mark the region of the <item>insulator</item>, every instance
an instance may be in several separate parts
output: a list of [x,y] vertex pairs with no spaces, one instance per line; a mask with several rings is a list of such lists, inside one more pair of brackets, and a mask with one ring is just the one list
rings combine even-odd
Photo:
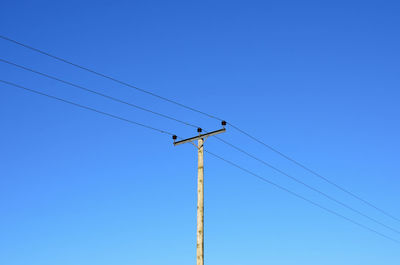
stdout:
[[203,131],[201,130],[203,129],[199,128],[198,127],[197,132],[201,133]]
[[173,140],[176,140],[177,138],[176,134],[175,136],[174,134],[172,137]]
[[226,126],[227,122],[223,120],[222,123],[221,121],[222,126]]

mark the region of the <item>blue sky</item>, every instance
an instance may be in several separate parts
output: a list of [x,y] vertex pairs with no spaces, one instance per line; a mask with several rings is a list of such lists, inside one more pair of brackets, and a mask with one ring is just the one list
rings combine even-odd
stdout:
[[[1,34],[226,119],[399,218],[399,135],[400,63],[399,4],[395,1],[200,1],[3,1],[0,5]],[[83,265],[96,264],[185,265],[195,263],[197,151],[190,145],[174,147],[170,137],[1,84],[0,109],[1,122],[0,185],[0,265]],[[224,264],[285,265],[335,264],[398,265],[400,246],[321,210],[205,154],[205,260],[208,265]],[[218,122],[92,75],[0,39],[1,58],[27,66],[201,126],[208,130],[220,129]],[[1,63],[0,67],[1,79],[13,82],[188,137],[196,134],[194,129],[115,103]],[[223,137],[263,159],[376,219],[399,230],[400,224],[327,184],[228,127]],[[319,203],[398,240],[399,235],[352,212],[210,138],[206,143],[206,148]]]

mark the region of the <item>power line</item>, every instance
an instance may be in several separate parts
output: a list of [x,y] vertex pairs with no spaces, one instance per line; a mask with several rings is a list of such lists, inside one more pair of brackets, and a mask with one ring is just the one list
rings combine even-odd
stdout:
[[0,35],[0,38],[34,51],[52,58],[65,63],[81,69],[91,73],[102,77],[123,85],[137,90],[150,95],[171,103],[182,107],[209,117],[215,119],[222,121],[222,119],[207,113],[201,111],[191,107],[165,97],[159,95],[149,91],[130,84],[99,72],[93,70],[83,66],[79,65],[67,60],[44,51],[33,47],[23,43],[17,41],[2,35]]
[[271,185],[296,197],[309,203],[332,214],[345,220],[360,227],[376,234],[382,237],[392,241],[400,245],[400,241],[397,240],[378,231],[360,223],[339,213],[324,206],[309,199],[278,184],[269,180],[264,177],[253,172],[233,162],[226,159],[207,150],[203,150],[207,153],[233,166]]
[[[346,208],[374,222],[396,233],[400,234],[400,231],[379,221],[360,211],[342,202],[312,186],[291,175],[263,160],[251,154],[223,139],[217,136],[216,137],[218,140],[255,160],[260,162],[272,169],[302,185],[316,192]],[[53,76],[12,62],[0,58],[1,63],[2,62],[19,68],[45,77],[77,88],[103,97],[141,110],[181,123],[188,126],[197,128],[198,126],[189,123],[161,113],[150,110],[114,97],[110,96],[82,86]]]
[[0,80],[0,82],[12,86],[23,89],[30,92],[50,98],[72,105],[104,115],[110,117],[127,122],[133,124],[149,129],[156,131],[160,133],[171,135],[175,135],[173,133],[163,130],[155,128],[151,126],[147,125],[131,120],[112,114],[101,111],[87,106],[83,105],[70,101],[54,96],[35,90],[10,82],[4,80]]
[[[292,195],[316,206],[328,212],[352,223],[367,230],[383,237],[396,243],[400,244],[400,242],[395,239],[373,229],[332,210],[304,197],[305,196],[300,195],[261,176],[254,173],[253,172],[242,167],[213,153],[206,150],[204,151],[208,153],[254,176]],[[7,81],[0,79],[0,82],[12,86],[23,89],[27,91],[53,99],[75,106],[98,113],[106,116],[120,120],[149,129],[159,132],[164,134],[173,135],[172,133],[167,131],[158,129],[153,127],[127,119],[116,115],[104,112],[93,108],[70,101],[57,97],[29,88]]]
[[286,159],[290,161],[300,167],[312,174],[323,180],[329,184],[358,200],[380,212],[388,217],[392,218],[392,219],[397,221],[400,222],[400,219],[396,217],[384,210],[376,206],[370,202],[364,199],[345,188],[335,183],[317,172],[313,170],[301,163],[278,150],[262,141],[246,132],[238,127],[231,124],[231,123],[227,122],[230,126],[243,134],[264,146]]
[[[110,80],[120,84],[137,90],[155,97],[179,106],[192,111],[217,120],[222,121],[223,119],[189,106],[168,98],[159,95],[149,91],[130,84],[115,78],[80,65],[72,62],[63,58],[56,56],[44,51],[33,47],[2,35],[0,35],[2,39],[26,48],[49,57],[73,66],[91,73]],[[229,122],[226,123],[239,132],[245,135],[251,139],[261,144],[270,150],[300,167],[319,178],[356,199],[362,202],[378,211],[387,216],[399,222],[400,222],[400,219],[399,219],[386,211],[376,206],[372,203],[364,199],[350,191],[332,181],[313,170],[303,164],[257,138]]]
[[374,218],[373,218],[366,214],[333,197],[322,191],[316,188],[289,174],[284,171],[261,159],[255,156],[235,145],[221,138],[222,137],[215,136],[218,140],[240,152],[257,161],[260,162],[270,168],[283,175],[304,186],[313,191],[346,208],[372,221],[396,233],[400,234],[400,231],[392,227],[385,224]]
[[12,65],[19,68],[45,77],[54,80],[74,87],[88,92],[111,100],[117,102],[139,109],[143,111],[147,112],[178,122],[191,127],[198,128],[198,126],[189,123],[175,118],[146,108],[128,102],[111,96],[105,94],[88,88],[71,82],[67,81],[64,80],[51,75],[40,72],[31,68],[14,63],[10,61],[6,60],[0,58],[0,61],[7,64]]

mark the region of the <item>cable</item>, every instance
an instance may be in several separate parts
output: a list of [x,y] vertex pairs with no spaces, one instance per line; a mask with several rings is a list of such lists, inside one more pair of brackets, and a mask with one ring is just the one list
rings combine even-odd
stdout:
[[226,123],[230,125],[230,126],[245,135],[257,142],[261,144],[284,158],[288,160],[307,171],[312,174],[323,180],[329,184],[358,200],[380,212],[388,217],[392,218],[392,219],[397,221],[400,222],[400,219],[396,217],[384,210],[376,206],[370,202],[364,199],[332,181],[313,170],[309,168],[303,164],[292,158],[288,156],[276,149],[262,141],[242,130],[236,126],[228,122]]
[[253,159],[258,161],[272,169],[296,182],[321,195],[354,212],[374,222],[394,232],[400,234],[400,231],[379,221],[360,211],[339,200],[316,188],[289,174],[284,171],[257,157],[247,152],[233,144],[230,143],[217,136],[213,136],[216,138],[220,141],[229,146],[248,156]]
[[[120,84],[137,90],[155,97],[179,106],[192,111],[217,120],[222,121],[222,119],[210,114],[199,110],[178,102],[174,100],[161,96],[149,91],[135,86],[107,75],[98,72],[88,68],[69,61],[60,57],[53,55],[49,53],[20,42],[2,35],[0,35],[0,38],[28,49],[65,63],[94,74],[110,80]],[[277,154],[288,160],[312,174],[323,180],[333,186],[349,195],[358,200],[373,208],[385,215],[399,222],[400,222],[400,219],[396,217],[382,209],[376,206],[370,202],[351,192],[343,187],[337,184],[301,163],[294,159],[286,155],[280,151],[267,144],[236,126],[229,122],[226,122],[234,129],[266,147]]]
[[303,196],[284,187],[265,178],[245,168],[244,168],[237,164],[224,158],[209,151],[203,150],[207,153],[233,166],[251,175],[256,177],[261,180],[273,186],[294,196],[309,203],[334,215],[354,224],[360,227],[376,234],[382,237],[392,241],[400,245],[400,241],[397,240],[378,231],[360,223],[349,218],[337,212],[319,204]]
[[104,115],[120,120],[133,124],[149,129],[165,134],[171,135],[171,136],[175,134],[160,129],[130,120],[119,116],[101,111],[90,107],[86,106],[70,101],[60,98],[32,89],[23,86],[10,82],[4,80],[0,80],[0,82],[12,86],[23,89],[30,92],[60,101],[66,103],[82,108],[88,110]]
[[[2,62],[19,68],[45,77],[54,80],[58,81],[63,83],[77,88],[103,97],[144,111],[178,122],[183,124],[189,126],[197,128],[198,126],[189,123],[172,117],[167,115],[162,114],[125,101],[110,96],[93,90],[59,78],[38,71],[0,58],[1,63]],[[227,145],[245,154],[251,158],[256,160],[278,172],[286,176],[300,184],[322,195],[327,198],[352,211],[382,226],[396,233],[400,234],[400,231],[397,230],[361,212],[346,204],[315,188],[309,185],[297,178],[292,176],[281,170],[273,166],[267,162],[251,154],[221,138],[216,136],[217,139]]]
[[[371,232],[379,235],[387,239],[400,244],[400,242],[395,239],[388,236],[353,220],[347,217],[327,208],[304,197],[286,188],[266,179],[265,178],[250,171],[209,151],[205,150],[208,153],[238,168],[282,190],[291,194],[324,210],[328,212],[344,219]],[[32,89],[10,82],[4,80],[0,80],[2,83],[29,91],[29,92],[44,96],[88,110],[110,117],[130,123],[136,125],[159,132],[164,134],[173,135],[172,133],[162,130],[140,123],[115,115],[108,113],[86,106],[70,101],[60,98]]]
[[67,81],[61,79],[35,70],[6,60],[0,58],[0,61],[7,64],[12,65],[19,68],[45,77],[77,88],[103,97],[135,108],[166,118],[183,124],[189,126],[196,128],[200,127],[189,123],[172,117],[143,107],[133,104],[117,98],[101,93],[96,91],[76,84],[71,82]]
[[101,73],[80,65],[74,63],[62,58],[25,44],[12,39],[5,36],[0,35],[0,38],[13,43],[42,54],[57,60],[73,66],[102,77],[123,85],[137,90],[150,95],[171,103],[182,107],[209,117],[215,119],[222,121],[222,119],[196,109],[178,102],[156,94],[147,90],[138,87],[122,81],[107,75]]

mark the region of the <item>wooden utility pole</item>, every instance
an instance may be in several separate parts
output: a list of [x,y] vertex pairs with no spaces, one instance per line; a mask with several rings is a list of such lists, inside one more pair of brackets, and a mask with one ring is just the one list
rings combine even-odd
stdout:
[[[225,128],[205,134],[201,134],[202,130],[201,128],[198,128],[199,135],[194,137],[179,141],[174,141],[178,138],[174,135],[173,137],[175,146],[181,144],[189,142],[193,144],[198,150],[198,176],[197,199],[197,245],[196,249],[197,257],[197,265],[204,265],[204,143],[207,138],[211,136],[225,132]],[[227,123],[223,120],[222,124],[224,127]],[[197,145],[192,141],[198,140]]]
[[201,137],[198,141],[198,178],[197,199],[198,197],[197,204],[197,265],[204,265],[204,145],[204,141]]

